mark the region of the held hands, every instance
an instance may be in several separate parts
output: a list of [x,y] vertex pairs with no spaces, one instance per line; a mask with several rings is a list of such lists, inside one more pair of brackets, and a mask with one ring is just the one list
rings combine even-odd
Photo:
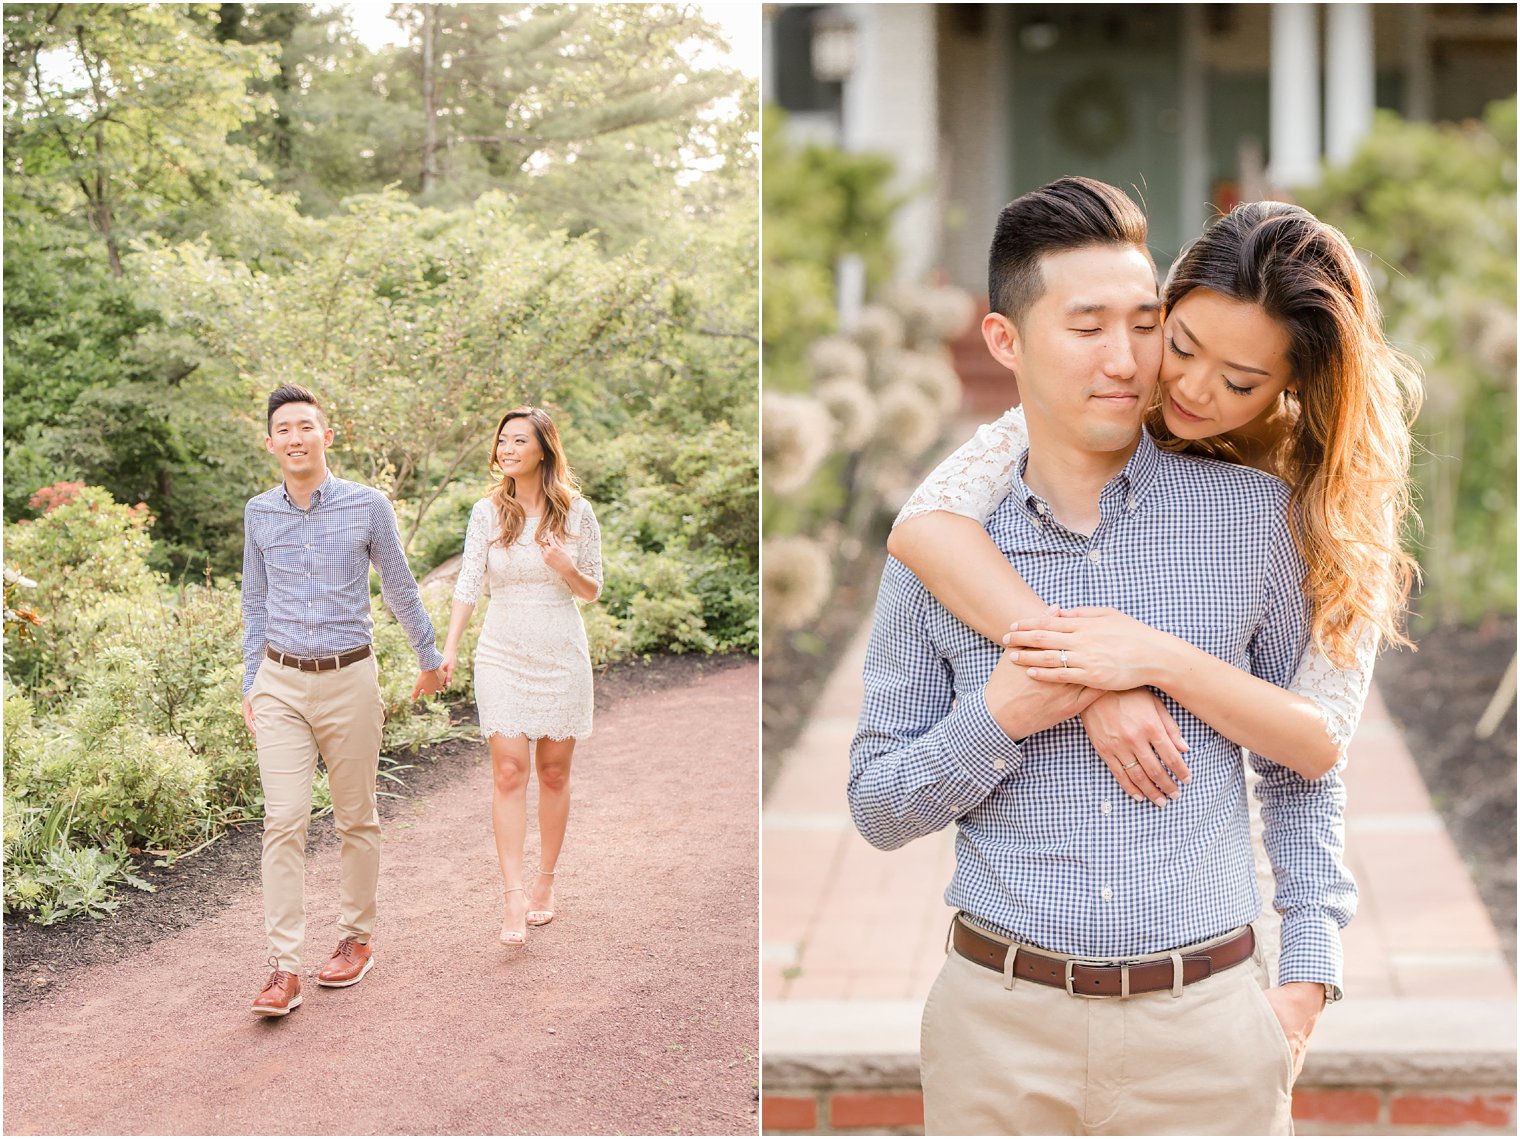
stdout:
[[1146,688],[1104,693],[1080,714],[1090,742],[1125,793],[1137,802],[1148,800],[1160,807],[1179,796],[1178,782],[1186,782],[1191,775],[1181,753],[1189,749],[1177,724],[1158,697]]
[[1018,664],[1028,669],[1031,677],[1044,682],[1072,683],[1113,691],[1124,691],[1156,683],[1153,668],[1172,638],[1117,610],[1097,606],[1051,610],[1039,617],[1015,622],[1003,639]]
[[1309,1038],[1325,1005],[1325,990],[1323,984],[1308,982],[1288,982],[1265,990],[1264,994],[1279,1022],[1287,1041],[1293,1065],[1293,1079],[1297,1079],[1301,1071]]
[[1010,739],[1019,740],[1078,714],[1100,696],[1102,692],[1078,684],[1040,683],[1030,678],[1027,669],[1012,662],[1008,652],[1001,655],[984,688],[984,698],[989,712]]
[[454,671],[457,665],[457,650],[451,649],[445,649],[442,654],[442,662],[437,671],[442,677],[442,688],[451,685]]
[[439,691],[446,683],[442,668],[421,671],[410,697],[415,701],[422,695],[430,695]]

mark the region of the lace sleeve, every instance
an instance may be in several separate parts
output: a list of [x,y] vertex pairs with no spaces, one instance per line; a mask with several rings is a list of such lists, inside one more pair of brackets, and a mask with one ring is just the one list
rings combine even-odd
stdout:
[[981,426],[973,437],[937,466],[906,502],[895,521],[894,526],[923,513],[942,511],[965,516],[983,524],[1011,489],[1017,464],[1029,443],[1023,409],[1015,406],[994,422]]
[[484,499],[477,502],[472,509],[466,533],[464,549],[454,595],[454,601],[472,605],[478,602],[485,574],[487,559],[487,546],[492,527],[492,504]]
[[578,520],[576,567],[580,572],[595,581],[598,590],[592,600],[600,595],[603,583],[603,574],[599,524],[589,503],[583,498],[578,500],[577,510]]
[[1362,715],[1370,688],[1373,669],[1380,640],[1376,629],[1368,625],[1357,639],[1354,664],[1348,667],[1339,666],[1329,659],[1311,642],[1305,649],[1289,687],[1291,691],[1306,698],[1316,705],[1325,721],[1326,732],[1343,755]]

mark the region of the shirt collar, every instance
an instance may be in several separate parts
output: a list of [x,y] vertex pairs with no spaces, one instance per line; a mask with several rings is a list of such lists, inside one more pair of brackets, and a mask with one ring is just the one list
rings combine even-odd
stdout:
[[[324,480],[312,493],[308,509],[313,509],[330,494],[336,479],[329,468]],[[280,491],[287,504],[296,509],[300,509],[290,496],[286,485],[282,479]]]
[[[1106,484],[1100,494],[1100,502],[1107,503],[1116,497],[1127,512],[1135,509],[1153,481],[1159,464],[1160,450],[1144,427],[1135,450],[1123,468]],[[1025,511],[1040,524],[1052,517],[1048,503],[1028,487],[1024,479],[1029,455],[1027,447],[1015,468],[1013,496],[1024,505]]]

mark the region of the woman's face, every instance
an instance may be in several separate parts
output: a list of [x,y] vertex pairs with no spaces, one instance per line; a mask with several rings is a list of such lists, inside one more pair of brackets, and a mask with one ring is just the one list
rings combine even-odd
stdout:
[[1163,413],[1168,429],[1179,439],[1192,440],[1231,434],[1249,438],[1259,437],[1261,427],[1274,415],[1284,391],[1297,389],[1288,361],[1290,342],[1287,329],[1256,305],[1237,301],[1205,288],[1195,288],[1174,305],[1165,319],[1165,345],[1159,379]]
[[499,431],[496,444],[497,463],[505,475],[515,479],[529,477],[538,471],[543,461],[543,450],[538,441],[536,432],[530,420],[520,417],[507,420]]

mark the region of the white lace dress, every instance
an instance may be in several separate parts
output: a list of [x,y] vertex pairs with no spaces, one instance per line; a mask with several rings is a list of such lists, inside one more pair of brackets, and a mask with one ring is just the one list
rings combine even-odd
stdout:
[[[1016,406],[994,422],[980,426],[975,435],[935,468],[900,510],[894,525],[920,514],[938,510],[985,522],[1011,489],[1018,464],[1029,443],[1023,409]],[[1379,641],[1374,629],[1359,637],[1354,667],[1342,668],[1326,657],[1311,643],[1305,650],[1288,689],[1312,702],[1322,714],[1327,733],[1342,753],[1353,736],[1366,702]]]
[[[545,563],[535,539],[538,516],[529,516],[517,541],[509,548],[493,542],[500,531],[496,507],[484,498],[472,508],[454,601],[476,604],[488,573],[491,599],[487,608],[474,662],[476,698],[482,736],[500,735],[550,739],[582,738],[591,735],[593,704],[591,665],[584,625],[573,594],[562,578]],[[593,510],[585,500],[577,497],[571,508],[564,545],[579,570],[596,581],[600,593],[602,574],[599,530]]]

